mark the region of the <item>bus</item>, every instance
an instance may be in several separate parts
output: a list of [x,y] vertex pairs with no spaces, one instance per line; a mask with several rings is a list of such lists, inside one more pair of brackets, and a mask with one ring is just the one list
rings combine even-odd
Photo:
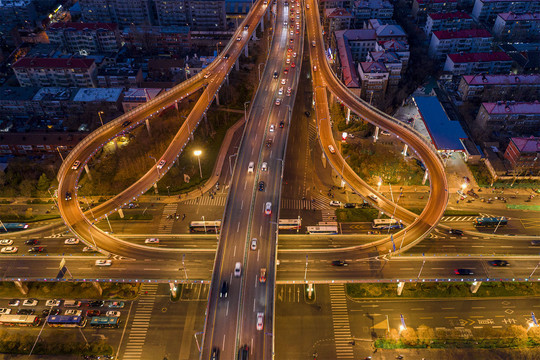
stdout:
[[119,318],[117,317],[111,317],[104,316],[100,317],[93,317],[90,323],[91,328],[92,327],[103,328],[118,328],[119,324]]
[[278,228],[280,230],[297,230],[301,228],[301,219],[296,218],[298,219],[279,219]]
[[403,228],[403,224],[402,224],[395,219],[374,219],[372,224],[372,228],[377,229],[399,229]]
[[19,231],[27,229],[30,226],[26,223],[1,223],[0,221],[0,232],[6,232]]
[[221,228],[221,220],[216,220],[218,221],[192,221],[190,224],[189,229],[191,233],[199,232],[212,233],[219,233]]
[[503,217],[478,217],[474,220],[473,225],[476,227],[490,227],[503,226],[507,225],[507,218]]
[[308,226],[307,229],[308,234],[338,234],[338,227],[336,226]]
[[0,315],[0,325],[13,326],[36,326],[40,325],[41,321],[39,317],[34,315]]
[[84,327],[86,324],[86,318],[83,316],[79,316],[57,315],[52,315],[47,317],[47,322],[48,326],[53,327]]

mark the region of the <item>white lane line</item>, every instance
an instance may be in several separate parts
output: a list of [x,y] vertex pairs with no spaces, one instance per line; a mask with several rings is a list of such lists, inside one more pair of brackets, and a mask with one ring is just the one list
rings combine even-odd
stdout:
[[239,232],[240,224],[240,222],[238,222],[237,228],[237,232]]

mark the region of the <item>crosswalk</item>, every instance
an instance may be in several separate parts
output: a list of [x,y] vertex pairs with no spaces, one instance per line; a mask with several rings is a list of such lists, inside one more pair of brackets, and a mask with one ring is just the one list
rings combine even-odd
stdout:
[[174,224],[174,219],[168,217],[175,214],[177,212],[178,204],[174,203],[170,204],[167,204],[164,208],[162,216],[160,220],[158,231],[159,234],[168,234],[172,232],[173,222]]
[[141,287],[141,294],[137,303],[133,320],[128,337],[127,343],[121,360],[137,360],[141,359],[143,348],[150,323],[151,316],[153,309],[158,287],[158,284],[143,284]]
[[331,306],[335,345],[336,349],[336,359],[354,359],[354,354],[351,342],[352,340],[348,310],[344,284],[329,284],[330,294]]
[[225,206],[227,196],[225,195],[214,195],[213,198],[207,195],[204,196],[186,200],[182,202],[182,204],[191,205],[214,206]]
[[[446,216],[441,218],[442,223],[443,222],[471,222],[479,216]],[[482,213],[478,215],[481,217],[492,217],[495,215],[483,214]]]
[[298,199],[281,199],[281,209],[304,210],[328,210],[332,209],[329,204],[329,199],[321,195],[317,195],[311,199],[304,199],[306,200]]

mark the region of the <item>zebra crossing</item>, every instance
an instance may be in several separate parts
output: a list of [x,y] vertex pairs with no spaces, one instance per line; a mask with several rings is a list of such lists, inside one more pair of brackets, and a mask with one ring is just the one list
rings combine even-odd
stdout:
[[335,213],[335,210],[331,209],[327,210],[322,210],[322,222],[336,222],[337,220]]
[[213,198],[209,196],[205,195],[206,196],[198,197],[193,199],[189,199],[181,202],[182,204],[191,205],[215,206],[225,206],[227,196],[225,195],[214,195]]
[[[445,216],[441,218],[441,222],[471,222],[479,216]],[[479,214],[480,217],[492,217],[495,215],[483,214]]]
[[177,211],[178,204],[174,203],[170,204],[167,204],[164,208],[162,216],[160,220],[160,222],[158,230],[158,234],[167,234],[172,232],[173,222],[174,224],[174,219],[169,219],[168,217],[175,214]]
[[354,354],[352,346],[352,338],[350,328],[350,323],[344,284],[329,284],[332,318],[336,351],[336,359],[354,359]]
[[325,197],[318,195],[311,200],[305,199],[306,200],[298,199],[281,199],[281,209],[304,210],[328,210],[332,209],[329,204],[329,200]]
[[127,360],[137,360],[141,359],[143,348],[150,323],[150,320],[153,309],[158,287],[158,284],[143,284],[141,287],[141,294],[139,298],[130,330],[126,346],[123,355],[120,359]]

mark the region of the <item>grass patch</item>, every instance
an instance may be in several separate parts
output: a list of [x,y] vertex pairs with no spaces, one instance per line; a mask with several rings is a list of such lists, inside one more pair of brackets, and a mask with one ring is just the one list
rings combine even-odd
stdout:
[[470,292],[470,287],[471,283],[451,282],[440,283],[406,283],[401,296],[397,296],[397,284],[369,284],[365,283],[355,284],[347,284],[346,289],[349,296],[353,298],[394,298],[398,297],[419,298],[437,298],[460,297],[475,297],[536,296],[540,295],[540,283],[508,282],[483,282],[475,295]]
[[[132,299],[136,297],[140,289],[140,284],[133,284],[103,283],[99,283],[103,291],[101,295],[91,282],[84,282],[80,283],[74,282],[28,282],[24,284],[28,287],[28,298],[47,299],[57,298],[74,299]],[[24,297],[12,282],[0,282],[0,297],[7,298],[19,298]]]
[[136,213],[124,211],[124,218],[121,218],[117,211],[116,213],[115,213],[109,216],[108,215],[109,220],[114,221],[123,220],[121,221],[128,220],[151,220],[153,219],[153,215],[148,213],[136,212]]
[[49,214],[30,216],[21,215],[19,216],[12,214],[0,214],[1,219],[4,223],[9,222],[20,222],[29,223],[50,220],[55,219],[59,219],[60,217],[59,215]]
[[337,222],[370,222],[374,219],[378,218],[378,210],[371,208],[349,208],[345,209],[336,209]]
[[449,210],[446,210],[443,215],[444,216],[479,216],[479,212],[469,211]]

